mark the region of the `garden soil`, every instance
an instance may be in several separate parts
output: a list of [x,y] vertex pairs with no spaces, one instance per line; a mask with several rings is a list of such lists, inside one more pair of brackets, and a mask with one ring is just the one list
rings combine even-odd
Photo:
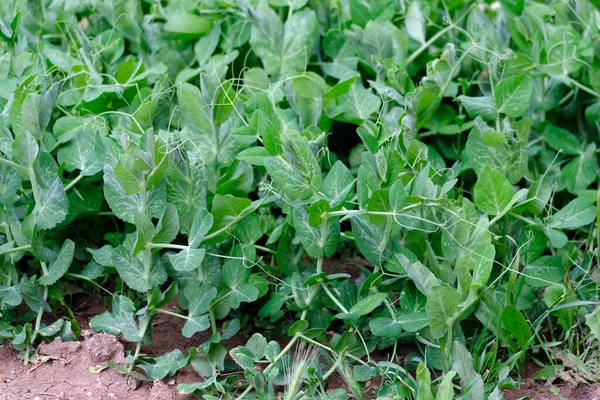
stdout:
[[[0,345],[0,400],[20,400],[24,399],[45,400],[167,400],[191,399],[192,395],[180,395],[176,388],[178,384],[196,382],[200,378],[190,366],[181,369],[175,376],[166,378],[161,382],[139,382],[119,374],[113,369],[104,367],[109,360],[125,363],[125,352],[135,350],[131,343],[123,344],[113,335],[93,333],[89,328],[89,319],[107,309],[100,297],[90,296],[82,299],[73,309],[82,330],[81,341],[64,343],[59,340],[41,345],[39,349],[40,359],[25,366],[15,350],[11,349],[7,343]],[[528,396],[534,400],[600,400],[600,385],[581,386],[577,387],[567,384],[547,386],[530,378],[536,370],[531,364],[526,368],[526,377],[519,390],[507,390],[504,394],[506,400],[516,400]],[[142,347],[142,353],[155,357],[177,348],[185,352],[190,347],[197,346],[209,338],[207,333],[199,333],[188,339],[180,335],[184,320],[165,314],[160,314],[153,323],[153,339],[151,345]],[[229,349],[245,344],[249,337],[240,333],[224,343]],[[342,376],[334,374],[328,383],[327,391],[346,386]],[[365,400],[374,399],[380,382],[370,382],[364,394]],[[357,268],[341,268],[336,272],[348,272],[356,279]],[[410,349],[402,347],[399,356],[406,356]],[[377,354],[374,358],[386,359],[385,354]],[[166,308],[176,308],[175,303]]]

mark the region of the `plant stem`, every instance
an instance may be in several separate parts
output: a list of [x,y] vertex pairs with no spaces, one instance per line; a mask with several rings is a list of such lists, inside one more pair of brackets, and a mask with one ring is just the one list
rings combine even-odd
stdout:
[[154,311],[168,315],[174,316],[179,318],[188,320],[191,319],[187,316],[174,312],[164,309],[159,308],[155,308]]
[[22,166],[4,158],[0,157],[0,164],[3,164],[8,166],[16,170],[20,173],[24,175],[29,175],[29,169]]
[[327,287],[324,283],[321,283],[321,287],[323,288],[326,293],[330,298],[342,312],[348,314],[349,312],[339,301]]
[[74,178],[66,187],[65,185],[64,191],[66,192],[75,186],[80,180],[84,178],[85,177],[81,174]]
[[[148,310],[145,315],[143,324],[140,333],[141,340],[136,343],[136,347],[133,360],[132,361],[128,368],[128,373],[130,374],[132,372],[136,362],[141,350],[141,346],[143,342],[143,339],[148,328],[150,324],[151,318],[150,311]],[[150,300],[150,293],[147,293],[148,299],[148,303]]]
[[23,251],[31,249],[31,245],[30,244],[28,245],[21,246],[19,247],[15,247],[11,249],[5,250],[0,252],[0,255],[8,254],[20,251]]
[[[33,347],[41,326],[41,320],[43,315],[44,309],[40,307],[37,315],[35,324],[34,329],[31,340],[26,352],[25,361],[25,365],[27,365],[29,359],[29,355],[30,347]],[[40,263],[43,272],[43,276],[45,276],[49,273],[45,262],[41,261]],[[44,286],[43,295],[43,301],[46,302],[48,295],[48,286]]]
[[169,249],[184,250],[189,249],[189,246],[188,246],[173,244],[153,243],[149,243],[148,246],[149,250],[154,248],[159,249]]
[[276,253],[275,252],[275,251],[266,247],[258,245],[255,244],[254,247],[258,250],[272,254]]

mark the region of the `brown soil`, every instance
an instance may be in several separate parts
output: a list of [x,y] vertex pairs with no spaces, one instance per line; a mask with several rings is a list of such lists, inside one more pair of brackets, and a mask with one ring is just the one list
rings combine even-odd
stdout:
[[[55,342],[39,346],[39,353],[45,361],[38,360],[26,366],[16,357],[17,353],[6,344],[0,345],[0,400],[43,399],[74,400],[84,399],[97,400],[140,400],[144,399],[159,400],[171,400],[189,398],[179,395],[176,390],[176,383],[180,383],[177,377],[167,384],[159,383],[137,385],[134,379],[129,380],[112,369],[93,368],[97,365],[105,365],[108,360],[124,361],[123,347],[114,336],[103,334],[94,334],[89,331],[85,331],[81,342],[62,343],[59,338]],[[90,373],[89,366],[94,371]]]
[[535,381],[532,377],[540,368],[531,361],[525,365],[524,377],[520,386],[516,389],[503,390],[505,400],[516,400],[521,399],[527,396],[533,400],[600,400],[600,384],[582,385],[576,385],[571,383],[561,382],[556,382],[550,385],[545,385],[544,381]]

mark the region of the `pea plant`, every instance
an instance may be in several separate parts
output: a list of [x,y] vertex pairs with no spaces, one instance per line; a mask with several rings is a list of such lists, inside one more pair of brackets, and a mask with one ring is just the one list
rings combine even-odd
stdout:
[[[358,399],[503,399],[502,389],[513,387],[527,361],[544,365],[543,375],[556,375],[572,367],[556,360],[548,348],[556,346],[584,361],[600,339],[598,260],[599,235],[597,143],[600,131],[600,13],[594,0],[559,1],[259,0],[164,1],[160,0],[11,0],[0,3],[0,339],[19,351],[25,363],[37,356],[37,345],[56,339],[78,341],[81,328],[71,308],[73,294],[86,291],[106,299],[107,311],[90,319],[91,328],[136,344],[125,365],[112,362],[108,365],[141,381],[163,379],[190,364],[199,375],[196,383],[179,385],[179,391],[214,399]],[[199,344],[150,358],[143,349],[152,342],[152,322],[162,313],[185,320],[181,334]],[[327,382],[334,373],[343,376],[346,387],[329,390]],[[225,345],[238,334],[249,338],[242,347]],[[400,347],[410,347],[409,357],[401,357]],[[371,395],[365,391],[380,382]]]

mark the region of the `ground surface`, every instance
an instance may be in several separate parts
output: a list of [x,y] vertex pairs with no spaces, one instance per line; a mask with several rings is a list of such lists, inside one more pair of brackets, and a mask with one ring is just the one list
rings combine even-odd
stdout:
[[[99,400],[174,400],[192,398],[177,393],[177,384],[194,382],[200,379],[190,366],[180,370],[175,376],[153,384],[148,382],[138,383],[119,374],[114,369],[97,367],[106,365],[109,360],[124,361],[125,350],[134,350],[130,343],[123,344],[116,337],[106,334],[94,334],[89,328],[89,319],[108,309],[101,298],[85,296],[73,308],[82,330],[81,341],[68,343],[55,342],[40,346],[39,353],[46,361],[30,363],[27,367],[17,357],[17,353],[6,344],[0,345],[0,400],[36,399],[41,400],[76,400],[82,399]],[[528,364],[522,384],[519,389],[505,391],[505,400],[516,400],[527,396],[534,400],[600,400],[600,385],[575,386],[567,383],[557,383],[547,387],[542,383],[530,378],[537,370],[534,364]],[[205,334],[198,334],[189,339],[180,335],[184,320],[161,313],[153,323],[153,340],[151,345],[142,348],[144,354],[159,356],[176,348],[184,351],[193,346],[197,346],[208,338]],[[229,349],[246,343],[248,337],[240,334],[224,343]],[[328,383],[328,390],[346,386],[344,380],[335,373]],[[365,393],[365,399],[374,399],[379,382],[371,382]],[[402,348],[398,355],[405,356],[411,349]],[[376,358],[386,359],[385,354],[372,354]],[[356,273],[356,269],[348,268],[342,272]]]

